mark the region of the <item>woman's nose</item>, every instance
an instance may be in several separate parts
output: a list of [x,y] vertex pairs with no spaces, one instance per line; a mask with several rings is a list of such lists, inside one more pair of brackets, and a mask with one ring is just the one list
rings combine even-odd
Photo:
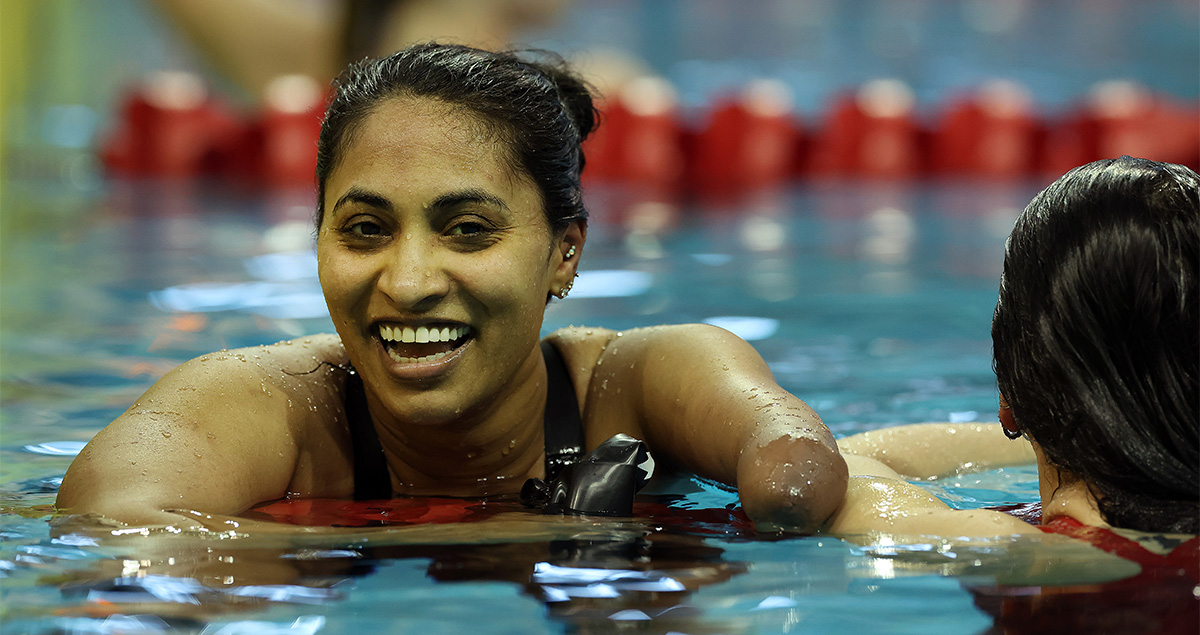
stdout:
[[396,249],[388,255],[388,262],[379,279],[380,290],[388,297],[397,308],[412,311],[429,310],[448,294],[450,289],[450,279],[446,272],[442,256],[435,247],[419,237],[411,236],[398,239]]

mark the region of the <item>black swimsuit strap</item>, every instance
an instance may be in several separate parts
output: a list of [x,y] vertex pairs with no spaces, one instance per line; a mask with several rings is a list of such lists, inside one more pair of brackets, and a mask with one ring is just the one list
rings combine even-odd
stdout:
[[[583,427],[574,386],[564,361],[555,347],[548,342],[542,342],[541,348],[547,371],[548,381],[544,420],[546,481],[553,479],[564,467],[577,461],[583,454]],[[346,378],[346,413],[352,445],[355,500],[369,500],[388,499],[392,497],[391,476],[379,438],[368,409],[364,386],[358,373],[352,371]]]
[[543,341],[541,347],[547,371],[547,396],[544,414],[545,458],[545,481],[549,482],[565,467],[579,460],[583,453],[584,440],[582,420],[574,386],[565,363],[555,346],[547,341]]
[[346,379],[346,414],[351,438],[354,478],[354,500],[369,500],[388,499],[392,498],[391,479],[385,455],[368,409],[364,386],[360,374],[352,371]]

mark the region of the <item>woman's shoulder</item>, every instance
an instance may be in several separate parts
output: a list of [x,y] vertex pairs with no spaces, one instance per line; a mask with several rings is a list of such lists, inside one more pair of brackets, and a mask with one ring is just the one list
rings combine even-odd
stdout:
[[[339,482],[348,437],[344,403],[346,380],[351,367],[339,337],[332,334],[317,334],[265,345],[218,351],[189,360],[158,382],[151,392],[165,399],[185,399],[181,403],[203,427],[225,427],[221,438],[270,443],[285,441],[294,447],[295,454],[289,490],[313,494],[329,494],[328,487]],[[253,427],[232,423],[253,420]]]
[[280,387],[303,382],[303,378],[313,375],[324,368],[349,368],[349,363],[339,338],[335,335],[321,334],[258,346],[222,350],[202,355],[187,361],[168,374],[199,381],[201,385],[210,381],[228,381],[232,379],[262,380],[268,384]]
[[703,324],[680,324],[642,327],[626,330],[616,330],[598,327],[572,326],[556,330],[544,339],[553,344],[563,357],[577,386],[587,386],[596,367],[602,365],[604,360],[618,354],[635,365],[639,357],[652,354],[664,345],[674,348],[692,348],[714,343],[731,338],[741,342],[735,335],[717,327]]
[[294,406],[298,404],[335,404],[341,401],[349,363],[339,338],[335,335],[313,335],[266,345],[222,350],[196,357],[180,365],[165,375],[147,392],[147,396],[187,406],[191,411],[216,412],[225,410],[281,413],[280,420],[295,429],[307,428],[312,417],[328,419],[328,407],[319,412]]
[[669,341],[685,345],[706,341],[718,342],[732,339],[741,342],[737,336],[721,328],[706,324],[690,323],[641,327],[625,330],[616,330],[598,327],[572,326],[559,329],[553,332],[545,338],[556,346],[565,356],[576,355],[598,359],[613,344],[619,342],[626,348],[634,348],[641,345],[664,341]]
[[602,440],[612,433],[621,432],[638,436],[640,421],[645,417],[646,401],[642,398],[651,377],[655,386],[669,382],[664,379],[686,377],[688,372],[700,373],[705,360],[727,359],[732,350],[733,356],[752,350],[744,341],[728,331],[704,324],[682,324],[644,327],[621,331],[594,327],[569,327],[555,331],[546,338],[561,354],[571,377],[589,434]]

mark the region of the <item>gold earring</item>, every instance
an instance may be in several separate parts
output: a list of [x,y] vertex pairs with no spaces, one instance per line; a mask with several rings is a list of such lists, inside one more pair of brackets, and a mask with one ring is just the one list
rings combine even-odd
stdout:
[[576,247],[573,245],[571,245],[568,250],[565,256],[564,260],[568,260],[572,258],[576,253]]

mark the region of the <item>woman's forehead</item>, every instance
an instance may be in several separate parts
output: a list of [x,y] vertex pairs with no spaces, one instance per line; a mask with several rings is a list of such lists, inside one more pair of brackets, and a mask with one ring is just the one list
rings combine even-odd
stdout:
[[389,146],[397,148],[432,149],[444,153],[499,156],[504,149],[482,117],[468,109],[436,99],[404,96],[386,99],[375,106],[356,127],[345,148],[347,154],[355,152],[374,152]]
[[513,170],[508,161],[504,143],[471,110],[438,100],[418,97],[395,97],[380,103],[360,123],[347,140],[343,154],[331,174],[325,194],[327,199],[337,200],[348,188],[365,186],[370,189],[404,187],[413,195],[437,196],[438,190],[470,187],[487,189],[517,205],[532,194],[540,209],[541,195],[531,178],[521,170]]

